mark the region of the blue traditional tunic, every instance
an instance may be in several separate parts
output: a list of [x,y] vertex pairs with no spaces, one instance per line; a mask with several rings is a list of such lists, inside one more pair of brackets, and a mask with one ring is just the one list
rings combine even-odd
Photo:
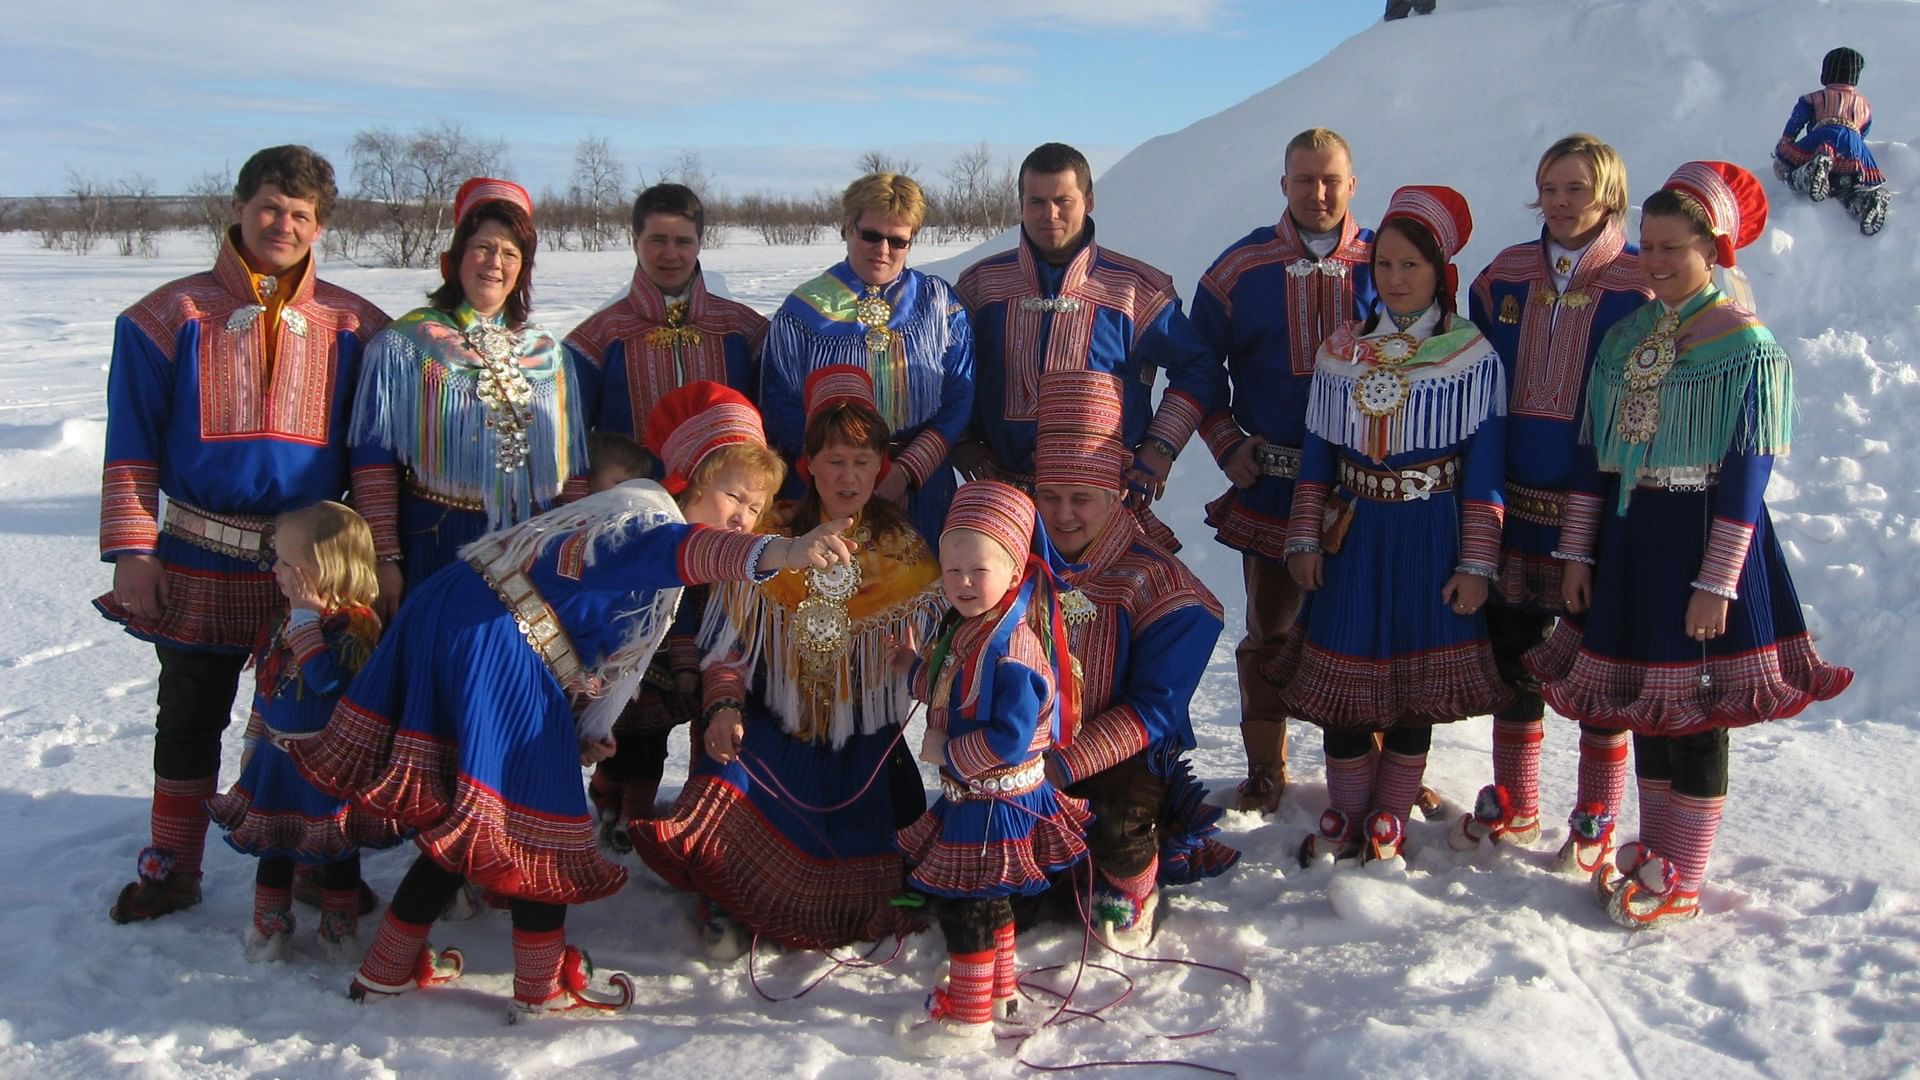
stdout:
[[301,611],[283,621],[255,655],[256,691],[247,731],[249,750],[239,779],[225,795],[207,801],[210,819],[228,832],[227,841],[236,851],[262,857],[287,857],[303,863],[324,863],[346,858],[362,848],[382,848],[399,843],[405,834],[394,823],[356,809],[341,798],[320,793],[303,777],[275,739],[306,737],[324,728],[353,675],[362,667],[380,631],[376,616],[365,608],[352,608],[321,616]]
[[571,480],[571,494],[584,493],[587,464],[580,388],[558,339],[537,325],[510,329],[501,315],[485,318],[464,303],[452,313],[420,307],[397,320],[369,345],[351,426],[354,501],[373,532],[378,556],[399,559],[409,590],[452,561],[460,547],[487,532],[523,521],[552,507]]
[[[665,819],[634,823],[635,852],[669,883],[701,893],[748,929],[791,948],[826,948],[916,928],[912,914],[890,903],[904,890],[904,867],[893,837],[899,819],[915,820],[926,806],[916,778],[897,791],[890,759],[911,772],[911,757],[898,744],[912,704],[906,679],[889,673],[890,644],[909,632],[926,641],[945,602],[938,586],[938,565],[914,529],[900,529],[861,541],[857,590],[841,603],[849,624],[842,649],[815,651],[806,616],[831,600],[810,584],[817,574],[785,574],[766,584],[720,586],[710,605],[714,618],[727,620],[742,647],[703,672],[706,701],[745,702],[740,759],[724,766],[700,754],[672,813]],[[767,524],[787,536],[796,504],[783,504]]]
[[710,293],[697,266],[684,300],[670,300],[637,268],[627,294],[576,327],[564,340],[588,406],[584,411],[591,429],[619,432],[645,445],[645,424],[655,405],[667,392],[695,381],[719,382],[754,400],[759,391],[758,355],[766,338],[768,320],[745,305]]
[[1832,180],[1869,189],[1884,183],[1884,178],[1866,141],[1872,120],[1870,103],[1853,85],[1832,84],[1798,98],[1775,151],[1776,158],[1791,168],[1799,168],[1818,154],[1832,157]]
[[1648,295],[1639,267],[1637,247],[1627,243],[1617,215],[1611,215],[1600,233],[1572,260],[1563,289],[1557,287],[1549,237],[1504,249],[1474,281],[1468,306],[1473,321],[1499,353],[1509,388],[1504,530],[1502,534],[1501,577],[1489,601],[1542,614],[1562,612],[1561,562],[1551,556],[1560,543],[1560,523],[1574,466],[1589,373],[1603,337],[1613,325],[1642,306]]
[[[1184,316],[1172,278],[1147,264],[1096,245],[1092,219],[1087,220],[1085,245],[1065,266],[1052,266],[1036,253],[1023,233],[1017,248],[977,262],[960,277],[955,289],[971,315],[977,360],[972,423],[1006,481],[1031,487],[1041,373],[1055,370],[1097,370],[1121,377],[1123,388],[1122,440],[1132,448],[1148,437],[1160,438],[1179,451],[1224,392],[1224,380],[1210,351]],[[1152,403],[1156,370],[1166,368],[1170,384],[1156,412]]]
[[[974,346],[965,311],[945,280],[908,269],[887,286],[869,286],[843,261],[791,293],[770,323],[762,365],[759,403],[771,444],[793,461],[804,453],[804,385],[812,370],[838,363],[865,368],[872,377],[878,411],[891,426],[895,464],[905,468],[915,487],[906,508],[928,544],[936,543],[957,483],[947,460],[952,446],[965,428],[973,408]],[[792,476],[787,489],[797,495],[800,481]]]
[[928,732],[921,757],[939,763],[944,793],[919,820],[899,833],[898,842],[912,868],[908,878],[918,890],[937,896],[980,899],[1045,891],[1050,876],[1086,858],[1084,833],[1089,817],[1084,801],[1056,791],[1046,777],[1042,754],[1061,737],[1054,665],[1023,612],[1034,587],[1031,579],[993,610],[949,625],[949,631],[934,648],[934,662],[915,666],[914,695],[928,702]]
[[[441,866],[504,895],[552,903],[578,903],[608,895],[623,885],[627,871],[600,856],[579,766],[581,740],[603,738],[632,696],[672,616],[680,585],[749,579],[769,538],[681,524],[673,501],[649,481],[632,481],[478,541],[416,589],[320,735],[291,745],[300,771],[324,792],[349,798],[357,807],[417,831],[415,843]],[[577,720],[570,695],[590,695],[591,702]]]
[[1249,436],[1260,435],[1274,448],[1275,461],[1249,489],[1232,488],[1207,506],[1207,519],[1220,543],[1244,553],[1282,560],[1315,357],[1326,336],[1345,322],[1365,319],[1376,297],[1371,268],[1372,231],[1358,227],[1350,215],[1343,221],[1333,249],[1316,258],[1289,214],[1276,225],[1257,229],[1227,249],[1204,274],[1193,306],[1193,326],[1225,368],[1229,389],[1202,423],[1201,435],[1222,467],[1233,450]]
[[1176,557],[1150,544],[1131,515],[1119,512],[1076,562],[1064,564],[1063,583],[1091,603],[1066,617],[1072,654],[1081,666],[1083,720],[1071,744],[1054,752],[1053,759],[1072,785],[1145,752],[1148,769],[1169,782],[1168,806],[1159,831],[1161,882],[1180,884],[1225,872],[1240,854],[1212,839],[1222,810],[1204,804],[1205,791],[1192,776],[1184,754],[1196,745],[1188,708],[1223,627],[1221,605]]
[[1356,324],[1340,328],[1323,345],[1316,363],[1301,470],[1290,515],[1289,551],[1320,551],[1329,496],[1345,498],[1350,521],[1338,551],[1325,556],[1322,588],[1308,594],[1298,622],[1264,672],[1279,688],[1289,713],[1328,729],[1383,730],[1399,724],[1448,722],[1493,711],[1508,701],[1487,640],[1484,613],[1457,614],[1441,597],[1454,572],[1496,575],[1501,521],[1505,384],[1496,351],[1470,322],[1453,315],[1446,331],[1434,334],[1440,314],[1437,304],[1401,333],[1389,322],[1369,336]]
[[[101,502],[100,553],[104,562],[129,554],[156,554],[165,568],[168,605],[158,621],[137,619],[108,594],[95,600],[97,610],[136,637],[178,648],[249,654],[283,608],[271,571],[272,550],[266,538],[274,515],[343,494],[348,484],[347,426],[364,343],[387,322],[385,314],[355,295],[316,279],[313,260],[278,278],[252,274],[230,232],[211,271],[174,281],[153,292],[118,316],[107,384],[108,416]],[[163,523],[158,499],[165,492],[170,511]]]
[[[1756,316],[1710,285],[1675,311],[1651,301],[1612,329],[1604,342],[1592,377],[1580,468],[1568,504],[1560,557],[1594,563],[1592,608],[1584,620],[1562,620],[1550,638],[1526,654],[1526,665],[1541,681],[1541,696],[1560,714],[1591,725],[1666,737],[1791,717],[1816,700],[1829,700],[1851,684],[1852,671],[1823,662],[1813,648],[1763,497],[1774,455],[1788,449],[1792,403],[1791,362]],[[1684,616],[1696,588],[1728,598],[1727,632],[1705,642],[1689,635]]]

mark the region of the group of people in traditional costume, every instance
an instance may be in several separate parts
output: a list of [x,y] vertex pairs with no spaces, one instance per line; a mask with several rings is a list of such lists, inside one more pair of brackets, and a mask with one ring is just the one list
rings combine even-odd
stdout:
[[[1541,235],[1502,251],[1460,299],[1457,259],[1474,227],[1465,198],[1442,185],[1402,186],[1373,230],[1348,213],[1357,182],[1347,141],[1316,127],[1287,144],[1280,220],[1230,245],[1202,278],[1190,319],[1166,273],[1095,242],[1092,169],[1072,147],[1048,142],[1022,162],[1020,242],[947,282],[905,266],[928,210],[919,185],[891,172],[861,177],[843,195],[845,259],[795,290],[770,321],[707,290],[699,265],[705,210],[687,187],[657,184],[635,201],[632,286],[562,340],[531,321],[536,208],[518,184],[477,177],[459,190],[439,289],[400,320],[316,278],[312,246],[335,201],[331,166],[303,146],[264,149],[240,171],[232,229],[211,270],[161,287],[119,318],[111,368],[101,550],[115,578],[99,609],[156,648],[160,664],[151,841],[109,912],[118,923],[152,919],[199,903],[206,822],[259,861],[247,956],[288,958],[302,883],[319,899],[321,951],[360,963],[350,994],[366,1001],[457,978],[465,960],[428,937],[467,887],[511,913],[515,1017],[617,1012],[635,989],[566,939],[566,908],[619,890],[625,853],[696,898],[703,949],[724,961],[758,940],[823,949],[940,925],[949,951],[947,979],[897,1029],[909,1054],[985,1050],[1018,1016],[1015,928],[1062,906],[1122,956],[1146,947],[1165,912],[1161,890],[1223,873],[1237,861],[1192,770],[1191,701],[1223,629],[1222,605],[1179,559],[1173,532],[1153,513],[1176,458],[1197,431],[1232,486],[1205,510],[1218,542],[1242,553],[1247,619],[1236,653],[1247,769],[1234,806],[1270,815],[1288,789],[1288,720],[1321,728],[1329,805],[1298,850],[1302,864],[1395,860],[1405,850],[1435,724],[1493,714],[1493,781],[1447,832],[1452,848],[1531,843],[1541,837],[1539,768],[1546,705],[1579,723],[1579,781],[1559,868],[1592,878],[1611,918],[1633,928],[1694,917],[1726,789],[1728,729],[1793,715],[1851,680],[1813,651],[1761,494],[1792,425],[1791,363],[1746,301],[1714,280],[1765,227],[1766,197],[1750,173],[1721,161],[1685,163],[1643,204],[1639,247],[1626,237],[1627,177],[1618,153],[1585,134],[1549,146],[1533,178]],[[363,950],[357,920],[378,905],[360,878],[360,853],[412,840],[419,852]],[[222,731],[249,656],[257,678],[239,780],[217,791]],[[671,731],[690,728],[689,775],[672,805],[657,805]],[[1639,840],[1618,843],[1630,740],[1639,793]]]

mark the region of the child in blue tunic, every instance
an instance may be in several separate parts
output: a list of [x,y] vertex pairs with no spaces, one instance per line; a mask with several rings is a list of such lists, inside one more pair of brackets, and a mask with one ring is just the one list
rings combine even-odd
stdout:
[[1891,195],[1866,139],[1873,118],[1869,101],[1856,87],[1865,62],[1860,52],[1841,46],[1828,52],[1822,62],[1821,88],[1799,97],[1775,149],[1775,173],[1814,202],[1824,201],[1832,193],[1840,196],[1847,211],[1858,219],[1861,233],[1872,236],[1883,227]]
[[914,887],[935,897],[950,956],[948,983],[930,994],[926,1009],[909,1012],[896,1032],[905,1052],[921,1058],[992,1049],[994,1018],[1010,1019],[1015,992],[1014,916],[1009,897],[1047,890],[1050,876],[1086,858],[1085,827],[1090,818],[1084,801],[1058,793],[1048,778],[1043,752],[1070,743],[1077,719],[1078,697],[1055,581],[1045,562],[1028,554],[1038,527],[1033,503],[1015,487],[994,481],[975,481],[962,486],[948,511],[940,546],[942,589],[953,609],[925,664],[911,656],[911,639],[895,660],[903,671],[911,665],[915,695],[928,703],[927,727],[920,758],[940,766],[943,795],[918,821],[898,834]]
[[322,794],[304,779],[274,739],[297,739],[323,729],[345,688],[371,652],[382,628],[371,607],[377,591],[372,533],[364,520],[349,507],[328,500],[278,516],[274,527],[275,580],[291,609],[256,653],[256,689],[240,777],[226,795],[207,801],[210,818],[228,832],[227,841],[237,851],[258,856],[254,912],[244,940],[249,961],[286,960],[295,923],[291,908],[295,863],[320,867],[322,894],[319,940],[322,953],[335,962],[358,959],[357,921],[360,904],[359,849],[397,844],[402,834],[393,824],[353,809],[345,800]]

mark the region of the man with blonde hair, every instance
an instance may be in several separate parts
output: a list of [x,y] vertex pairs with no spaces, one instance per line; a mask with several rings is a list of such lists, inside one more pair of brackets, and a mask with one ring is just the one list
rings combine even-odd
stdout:
[[1194,305],[1194,326],[1224,366],[1229,389],[1200,431],[1233,486],[1206,509],[1219,542],[1242,553],[1246,589],[1246,634],[1236,649],[1248,777],[1240,786],[1239,809],[1272,813],[1287,783],[1286,713],[1260,669],[1278,651],[1301,608],[1302,596],[1285,567],[1285,542],[1315,357],[1323,339],[1341,323],[1365,318],[1376,297],[1370,263],[1371,231],[1359,227],[1347,210],[1356,185],[1348,143],[1332,129],[1311,128],[1296,135],[1286,147],[1282,184],[1288,207],[1275,225],[1262,226],[1228,247],[1204,275]]
[[[792,292],[771,321],[763,354],[759,400],[770,443],[792,462],[804,452],[804,384],[811,371],[833,364],[852,364],[868,371],[874,384],[877,408],[893,430],[892,452],[874,494],[903,505],[928,543],[936,545],[956,483],[947,459],[973,411],[974,341],[964,308],[946,281],[905,267],[908,253],[926,216],[926,201],[919,185],[908,176],[879,171],[852,182],[841,197],[847,258]],[[795,478],[788,490],[797,495],[801,483]]]
[[[1135,505],[1149,538],[1173,551],[1179,546],[1171,531],[1151,516],[1146,505],[1159,496],[1175,458],[1219,392],[1213,358],[1188,322],[1171,277],[1150,265],[1099,245],[1095,238],[1092,172],[1083,154],[1063,143],[1046,143],[1031,152],[1020,166],[1022,237],[1014,250],[984,258],[962,274],[955,289],[970,311],[978,356],[978,383],[974,411],[974,437],[956,460],[970,476],[986,474],[1031,489],[1041,373],[1062,370],[1093,370],[1119,376],[1125,389],[1121,437],[1137,457],[1129,481]],[[1170,385],[1156,409],[1152,401],[1155,369],[1166,369]]]

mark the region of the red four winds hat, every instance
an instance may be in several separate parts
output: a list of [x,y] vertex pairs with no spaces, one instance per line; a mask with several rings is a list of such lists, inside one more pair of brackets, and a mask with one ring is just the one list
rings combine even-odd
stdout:
[[1458,273],[1451,261],[1464,247],[1470,239],[1473,223],[1468,203],[1460,193],[1449,187],[1434,185],[1409,185],[1395,191],[1381,222],[1398,217],[1408,218],[1420,224],[1435,238],[1448,262],[1444,268],[1444,286],[1449,296],[1458,292]]
[[[809,374],[804,384],[803,395],[806,421],[809,425],[820,412],[835,405],[852,403],[864,406],[878,415],[877,403],[871,375],[865,368],[850,364],[833,364],[816,369]],[[812,479],[808,456],[803,454],[795,463],[795,470],[801,479],[810,483]],[[881,469],[876,479],[886,477],[893,464],[891,456],[883,453]]]
[[1035,453],[1035,483],[1086,485],[1114,491],[1125,490],[1125,474],[1132,461],[1132,454],[1123,444],[1121,435],[1123,414],[1121,382],[1117,376],[1094,370],[1061,370],[1042,374],[1038,399],[1045,404],[1039,413]]
[[646,423],[646,446],[662,462],[666,475],[661,484],[669,493],[678,494],[686,489],[697,466],[713,451],[728,444],[748,442],[765,445],[765,437],[759,412],[743,395],[722,384],[700,380],[667,393],[656,405]]
[[1735,266],[1735,251],[1752,243],[1764,231],[1768,216],[1768,202],[1762,185],[1750,172],[1736,165],[1721,161],[1693,161],[1679,166],[1663,186],[1663,190],[1673,190],[1699,204],[1704,210],[1712,228],[1719,264],[1728,267]]
[[482,203],[493,200],[500,200],[516,205],[525,212],[529,220],[533,219],[534,208],[530,196],[524,187],[507,180],[487,177],[475,177],[468,180],[459,188],[454,201],[454,224],[456,228],[463,222],[470,211]]
[[976,480],[961,485],[949,507],[942,535],[960,528],[981,532],[999,544],[1008,552],[1016,567],[1024,565],[1030,551],[1036,522],[1036,512],[1032,500],[1017,488],[997,481]]

